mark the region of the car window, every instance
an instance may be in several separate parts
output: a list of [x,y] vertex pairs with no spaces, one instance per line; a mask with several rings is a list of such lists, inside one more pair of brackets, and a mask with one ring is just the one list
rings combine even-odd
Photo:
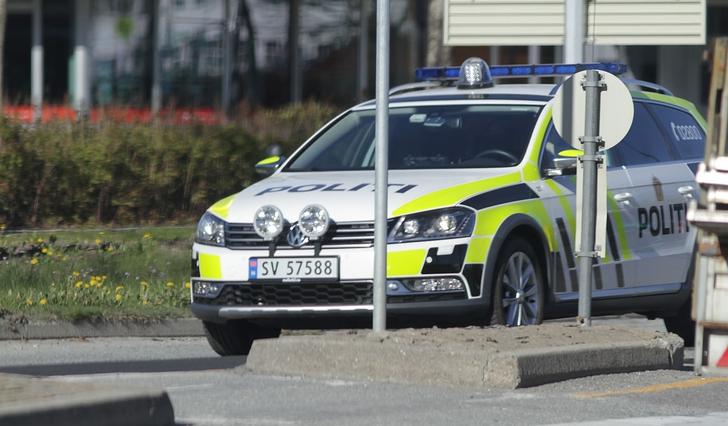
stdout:
[[[470,168],[508,167],[519,164],[526,151],[533,129],[542,107],[529,105],[440,105],[436,106],[404,107],[391,108],[389,124],[389,169]],[[323,132],[294,158],[284,171],[316,171],[371,170],[374,166],[374,140],[375,110],[351,111]]]
[[667,139],[671,141],[678,152],[683,159],[696,159],[704,157],[704,151],[705,135],[701,127],[689,113],[679,109],[667,106],[651,104],[649,106],[655,114],[659,123],[662,125],[667,135]]
[[613,151],[615,159],[619,164],[628,166],[633,165],[647,164],[675,160],[672,149],[666,142],[659,128],[649,112],[643,104],[639,102],[634,102],[634,116],[632,125],[629,131],[623,140],[608,151]]
[[[555,158],[559,157],[559,153],[566,151],[573,151],[575,148],[570,145],[563,140],[556,130],[552,123],[550,124],[544,139],[542,156],[541,159],[541,170],[544,171],[548,169],[555,168],[554,161]],[[615,162],[611,150],[606,150],[606,160],[607,166],[611,166]]]

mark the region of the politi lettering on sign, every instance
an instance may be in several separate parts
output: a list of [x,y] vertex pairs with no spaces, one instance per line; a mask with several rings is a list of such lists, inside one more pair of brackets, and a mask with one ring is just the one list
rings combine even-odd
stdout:
[[[270,193],[286,192],[293,193],[304,193],[320,191],[321,192],[357,192],[368,188],[374,193],[374,184],[370,183],[362,183],[349,186],[343,183],[325,184],[312,183],[308,184],[293,186],[277,186],[266,188],[255,194],[255,196],[258,196]],[[394,193],[403,194],[418,186],[414,184],[409,184],[389,183],[389,188],[398,188]]]
[[639,232],[639,238],[643,238],[647,231],[654,237],[679,233],[686,233],[690,230],[686,215],[688,206],[686,203],[652,206],[648,208],[638,208]]

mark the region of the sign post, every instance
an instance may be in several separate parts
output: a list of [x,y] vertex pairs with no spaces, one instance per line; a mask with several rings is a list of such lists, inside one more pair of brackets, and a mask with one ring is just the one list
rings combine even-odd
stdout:
[[[577,167],[576,210],[577,217],[575,242],[579,281],[579,300],[577,321],[584,326],[591,326],[591,306],[594,259],[605,255],[606,241],[607,203],[606,165],[601,152],[614,146],[622,140],[631,127],[634,110],[629,90],[616,76],[604,71],[588,70],[577,73],[565,80],[555,96],[553,106],[553,119],[556,130],[566,142],[583,151]],[[575,81],[580,81],[581,87],[576,87]]]
[[377,28],[376,51],[376,113],[375,134],[376,140],[375,155],[375,242],[374,265],[373,311],[373,332],[381,332],[386,330],[387,231],[388,171],[388,102],[389,80],[389,0],[377,0]]
[[586,73],[586,79],[582,82],[582,86],[586,93],[585,123],[584,136],[579,139],[583,145],[584,155],[580,158],[583,171],[582,203],[581,244],[577,251],[579,280],[578,322],[587,327],[591,326],[591,306],[593,271],[594,258],[598,256],[595,247],[597,208],[597,169],[603,161],[603,156],[598,154],[599,149],[604,145],[599,135],[600,121],[600,104],[601,92],[605,89],[606,85],[597,71],[589,69]]

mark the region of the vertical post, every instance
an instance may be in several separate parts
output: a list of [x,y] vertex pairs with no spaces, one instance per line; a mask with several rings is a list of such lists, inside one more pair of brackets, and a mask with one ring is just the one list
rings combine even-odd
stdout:
[[583,61],[583,55],[585,28],[585,13],[584,0],[566,0],[565,5],[565,27],[564,50],[564,62],[569,63],[579,63]]
[[36,122],[40,121],[42,117],[43,91],[43,54],[42,31],[42,0],[33,0],[32,21],[32,38],[33,44],[31,52],[31,100],[33,111],[33,121]]
[[151,14],[150,18],[153,22],[151,28],[153,32],[152,37],[152,62],[152,80],[151,107],[152,113],[155,117],[161,109],[162,102],[161,79],[160,37],[160,0],[152,0],[151,8]]
[[223,114],[227,117],[230,112],[232,95],[231,95],[233,60],[233,48],[234,44],[232,35],[235,34],[237,11],[233,4],[233,0],[225,0],[225,16],[223,38],[223,65],[221,107]]
[[358,43],[358,62],[357,85],[357,91],[356,96],[359,102],[365,100],[366,96],[366,91],[368,84],[368,38],[369,14],[369,6],[370,0],[360,0],[359,38]]
[[375,188],[375,251],[374,262],[373,331],[381,332],[386,330],[387,235],[388,191],[388,115],[389,67],[389,0],[377,0],[377,28],[376,51],[376,116],[375,135],[376,139]]
[[302,98],[302,87],[301,62],[299,46],[300,24],[300,0],[289,0],[289,28],[288,41],[289,57],[290,79],[290,100],[294,103],[300,103]]
[[90,9],[89,0],[75,0],[75,29],[74,68],[74,107],[77,113],[77,119],[81,120],[86,118],[88,114],[90,105],[89,92],[90,83],[89,80],[89,62],[87,40],[88,22],[90,18]]
[[[541,46],[532,45],[528,47],[528,60],[529,64],[537,64],[541,62]],[[533,84],[540,83],[540,77],[535,76],[531,76],[529,79],[529,83]]]
[[581,245],[577,254],[578,260],[579,286],[578,315],[577,321],[582,325],[587,327],[591,326],[591,309],[593,266],[594,259],[597,255],[595,249],[597,202],[597,169],[602,158],[597,153],[602,141],[599,135],[600,121],[600,107],[601,91],[605,89],[605,85],[599,73],[594,70],[587,70],[586,78],[581,84],[586,93],[586,111],[584,136],[579,139],[583,145],[584,154],[581,158],[581,166],[583,170],[583,187],[578,189],[582,191],[582,200]]

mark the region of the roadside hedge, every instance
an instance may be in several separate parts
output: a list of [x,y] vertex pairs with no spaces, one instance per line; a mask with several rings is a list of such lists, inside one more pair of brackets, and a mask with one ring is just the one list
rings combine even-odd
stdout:
[[287,155],[335,114],[335,109],[324,105],[308,103],[275,110],[261,110],[248,114],[227,125],[128,124],[108,121],[92,124],[57,122],[30,127],[6,120],[0,122],[0,228],[89,224],[128,224],[191,221],[212,203],[251,184],[257,179],[253,165],[264,157],[267,147],[274,143],[280,144]]

